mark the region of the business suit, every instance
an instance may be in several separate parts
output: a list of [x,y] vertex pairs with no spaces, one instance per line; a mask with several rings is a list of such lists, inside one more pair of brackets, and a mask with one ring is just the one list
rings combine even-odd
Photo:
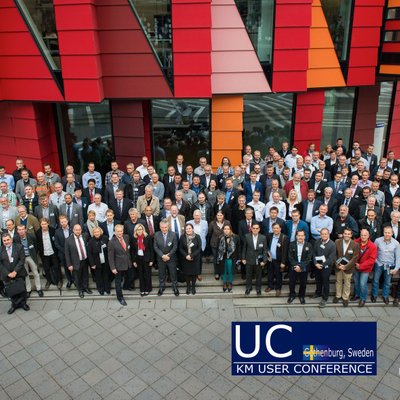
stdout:
[[329,182],[328,183],[328,187],[332,188],[333,191],[332,196],[338,201],[339,201],[343,198],[345,189],[347,188],[346,184],[342,182],[339,182],[338,187],[336,181],[331,181]]
[[78,201],[74,196],[73,201],[73,203],[76,204],[80,205],[82,208],[82,212],[84,223],[86,223],[87,219],[87,214],[88,208],[90,204],[89,200],[85,197],[81,197],[79,203]]
[[253,233],[250,233],[245,236],[243,243],[242,252],[242,260],[246,260],[246,294],[249,294],[252,289],[252,279],[253,271],[255,272],[256,280],[256,286],[257,294],[261,294],[261,290],[262,268],[261,263],[266,264],[268,256],[268,251],[267,240],[265,236],[259,233],[257,236],[256,246],[254,246]]
[[[267,218],[265,218],[261,224],[261,233],[267,236],[267,235],[272,233],[272,229],[271,218],[269,217]],[[283,234],[286,230],[285,220],[281,219],[282,218],[277,217],[275,221],[275,223],[278,223],[281,228]]]
[[[296,296],[295,288],[297,280],[299,280],[299,291],[298,296],[302,304],[304,303],[304,299],[306,290],[307,278],[308,271],[312,260],[312,255],[313,253],[312,246],[308,241],[304,241],[301,256],[298,252],[298,244],[297,240],[290,243],[289,248],[288,256],[289,270],[289,298],[288,303],[291,303]],[[297,272],[295,269],[296,265],[300,267],[301,271]],[[300,255],[300,261],[298,260]]]
[[25,206],[28,213],[30,214],[34,214],[34,211],[36,207],[37,207],[39,203],[39,199],[37,195],[35,193],[33,197],[28,199],[25,195],[23,196],[20,202],[20,204]]
[[[266,203],[273,200],[271,194],[275,191],[271,188],[266,188],[264,198]],[[275,190],[279,193],[281,202],[282,201],[285,201],[287,198],[286,194],[284,190],[279,188],[279,189]],[[279,181],[279,178],[278,179]]]
[[99,227],[103,230],[104,235],[106,235],[110,240],[113,235],[114,235],[114,230],[116,225],[121,223],[121,222],[115,219],[113,219],[112,224],[113,227],[112,232],[113,232],[111,235],[108,230],[108,225],[107,220],[101,223],[99,223]]
[[[110,206],[110,204],[115,198],[114,186],[110,183],[111,184],[107,184],[104,190],[104,193],[103,202]],[[118,186],[117,190],[124,190],[125,186],[124,184],[120,183]]]
[[[314,271],[316,283],[316,288],[315,297],[322,297],[323,301],[327,301],[329,296],[329,281],[332,269],[333,269],[336,258],[336,249],[335,242],[329,239],[326,243],[323,243],[321,239],[319,239],[314,243],[313,252],[313,263],[321,265],[322,269],[315,267]],[[325,257],[325,261],[323,263],[321,257]]]
[[[243,188],[244,194],[246,197],[246,204],[252,201],[253,199],[253,191],[251,182],[249,181],[250,182],[245,182]],[[260,191],[260,201],[263,202],[264,193],[262,184],[260,182],[256,181],[254,185],[254,190],[256,190]]]
[[154,237],[155,232],[159,231],[160,229],[159,227],[160,219],[158,216],[152,215],[152,218],[150,219],[150,223],[152,223],[153,229],[153,234],[150,234],[150,231],[148,219],[144,214],[141,219],[142,219],[142,223],[146,231],[146,233],[152,237]]
[[208,223],[212,220],[213,216],[213,210],[209,202],[207,200],[202,206],[197,200],[197,202],[193,204],[191,211],[192,217],[194,211],[197,210],[203,211],[205,216],[205,221]]
[[109,239],[107,235],[102,235],[97,239],[94,237],[90,238],[88,244],[88,261],[92,271],[93,271],[92,267],[95,266],[94,272],[97,289],[101,296],[105,293],[110,294],[111,290],[111,273],[108,261],[108,251],[107,247]]
[[[82,197],[84,197],[89,200],[89,204],[93,203],[94,199],[93,202],[90,195],[90,191],[89,188],[86,188],[82,190]],[[95,194],[102,194],[102,191],[96,187],[95,186],[93,196],[93,198]]]
[[332,240],[335,240],[339,238],[338,235],[342,235],[343,233],[344,228],[347,227],[351,229],[353,233],[353,237],[358,237],[359,235],[359,230],[358,225],[355,219],[349,214],[348,214],[346,218],[343,220],[339,215],[333,222],[333,228],[331,236]]
[[[65,256],[65,242],[66,240],[63,229],[61,227],[57,229],[56,230],[54,236],[54,243],[57,250],[57,254],[59,261],[60,265],[64,268],[64,270],[68,283],[67,282],[67,287],[71,285],[73,282],[73,277],[71,271],[68,269]],[[68,229],[68,237],[72,234],[72,230],[69,226]]]
[[368,229],[370,235],[370,239],[373,243],[378,237],[382,236],[382,225],[379,219],[375,218],[375,220],[371,223],[369,223],[367,217],[364,217],[358,221],[360,231],[363,229]]
[[177,218],[177,220],[179,231],[177,235],[177,232],[175,230],[175,225],[174,220],[172,216],[167,217],[167,221],[169,224],[169,228],[172,233],[174,233],[179,244],[179,238],[184,234],[185,228],[185,222],[186,224],[185,218],[181,215],[178,214],[176,218]]
[[[19,279],[24,280],[27,274],[26,270],[24,266],[25,262],[25,255],[23,246],[21,244],[13,243],[11,250],[11,262],[5,245],[1,246],[0,253],[0,273],[1,281],[4,282],[5,288],[12,278],[8,277],[8,274],[15,271],[17,274],[14,279]],[[26,293],[26,289],[24,292],[15,296],[11,297],[12,306],[8,313],[12,313],[16,308],[21,307],[26,307],[27,291]],[[15,309],[11,311],[12,307]]]
[[130,218],[124,222],[124,234],[126,234],[130,237],[132,237],[134,233],[135,226],[138,224],[140,224],[144,225],[144,221],[142,219],[138,218],[136,222],[134,224]]
[[173,204],[178,206],[179,212],[180,215],[184,216],[184,217],[186,221],[190,219],[191,219],[192,216],[190,215],[191,211],[191,206],[189,202],[182,199],[182,201],[180,207],[180,209],[178,205],[175,200],[173,203]]
[[139,256],[139,250],[138,239],[134,237],[131,238],[131,257],[135,267],[137,269],[139,277],[140,293],[142,294],[151,292],[152,290],[151,268],[150,263],[154,263],[154,256],[153,241],[151,237],[148,235],[143,238],[143,243],[144,247],[143,254]]
[[80,296],[82,299],[84,291],[89,292],[88,285],[88,256],[87,258],[88,251],[87,246],[88,238],[87,234],[83,233],[83,234],[79,236],[83,251],[83,254],[81,254],[76,243],[75,237],[76,238],[75,234],[71,234],[71,236],[65,240],[65,253],[66,263],[67,267],[73,267],[72,273],[74,278],[74,281]]
[[[289,241],[293,241],[295,241],[296,233],[300,230],[304,230],[306,236],[305,240],[308,241],[309,235],[309,228],[308,224],[304,221],[300,220],[299,221],[296,228],[296,232],[292,235],[293,227],[293,222],[293,220],[286,221],[285,226],[286,224],[286,233],[288,237]],[[293,236],[293,240],[292,240],[292,236]]]
[[389,185],[385,190],[384,192],[385,196],[385,204],[388,206],[392,206],[393,197],[398,196],[400,196],[400,187],[398,187],[393,196],[390,190],[391,185]]
[[366,152],[363,156],[369,163],[369,171],[372,172],[378,165],[378,159],[376,155],[374,154],[373,154],[368,158],[367,153]]
[[[359,219],[361,219],[367,216],[367,204],[363,204],[359,206],[359,216],[358,214]],[[382,216],[382,212],[380,207],[376,206],[374,206],[374,210],[376,214],[376,217],[381,223],[383,218]]]
[[307,216],[308,206],[311,205],[309,201],[307,200],[303,201],[302,203],[302,207],[301,220],[305,221],[305,222],[309,223],[311,222],[311,218],[319,214],[319,206],[323,203],[319,200],[315,199],[313,202],[311,216],[309,221],[306,220]]
[[[281,265],[287,265],[287,258],[289,245],[289,241],[287,236],[280,232],[276,247],[276,257],[271,259],[268,266],[268,288],[266,291],[274,290],[280,291],[282,287],[282,272]],[[271,245],[274,237],[274,233],[269,233],[267,236],[268,249],[271,249]]]
[[59,210],[60,210],[60,214],[65,215],[66,215],[69,222],[69,226],[73,227],[77,224],[79,224],[83,229],[84,223],[83,215],[82,211],[82,207],[77,204],[72,202],[70,205],[71,209],[70,214],[68,214],[67,209],[68,211],[68,206],[69,205],[65,204],[60,205]]
[[[25,259],[25,263],[24,263],[27,274],[25,281],[27,292],[31,293],[32,287],[29,275],[29,270],[30,268],[34,276],[35,286],[37,292],[41,291],[41,286],[40,275],[38,271],[38,267],[39,261],[37,251],[37,242],[35,236],[30,234],[26,234],[26,241],[27,249],[24,245]],[[20,243],[23,244],[22,238]],[[28,255],[25,253],[28,252]]]
[[339,239],[335,241],[336,249],[336,254],[337,262],[341,257],[345,257],[349,262],[345,266],[344,270],[339,269],[336,262],[336,293],[334,301],[337,303],[340,298],[347,302],[350,296],[351,280],[355,267],[355,263],[357,262],[359,251],[359,245],[351,239],[350,242],[345,253],[344,252],[343,245],[344,239]]
[[[164,240],[164,234],[160,231],[155,234],[153,245],[154,245],[154,251],[157,257],[157,263],[159,270],[159,284],[160,288],[159,293],[160,295],[165,290],[165,286],[166,270],[168,268],[174,292],[178,291],[177,280],[177,258],[178,242],[174,233],[169,230],[166,235],[166,240]],[[163,255],[167,255],[171,258],[167,261],[163,261],[162,258]]]
[[[207,189],[208,189],[209,183],[210,180],[214,180],[217,181],[217,176],[214,174],[210,174],[208,178],[208,180],[205,174],[204,174],[200,176],[200,184],[206,188]],[[208,181],[208,185],[207,183]]]
[[123,246],[118,238],[114,235],[108,242],[108,260],[111,271],[116,270],[115,279],[115,287],[117,298],[119,301],[123,300],[123,294],[122,289],[129,290],[133,282],[133,265],[130,252],[130,243],[129,236],[124,234],[122,238],[125,248]]
[[359,218],[359,210],[360,202],[358,199],[358,198],[351,197],[349,202],[346,204],[347,200],[348,199],[343,198],[338,204],[337,209],[339,209],[341,205],[346,205],[348,205],[347,206],[349,210],[349,214],[357,221]]
[[175,199],[175,192],[179,190],[182,190],[182,185],[180,182],[178,185],[174,182],[170,182],[165,188],[165,197],[168,197],[172,199]]
[[324,195],[324,191],[327,186],[327,184],[326,182],[322,180],[316,184],[315,180],[313,179],[311,179],[308,183],[308,185],[309,189],[313,189],[315,192],[315,197],[318,198],[323,197]]
[[26,183],[21,179],[16,182],[15,190],[14,191],[19,201],[21,202],[22,198],[25,194],[25,186],[27,186],[28,185],[33,187],[34,190],[38,182],[36,180],[32,178],[28,178],[28,180]]
[[[145,209],[148,205],[145,195],[138,197],[137,204],[136,208],[137,208],[139,215],[140,215],[144,213]],[[159,199],[155,196],[153,194],[149,205],[152,209],[154,215],[158,216],[160,211],[160,208]]]
[[[59,212],[58,208],[52,203],[49,203],[48,208],[48,212],[49,218],[48,216],[49,221],[49,225],[54,228],[57,228],[58,224]],[[34,212],[34,216],[39,220],[44,217],[43,213],[43,209],[42,205],[38,205],[37,207],[36,205]]]
[[115,199],[111,200],[108,205],[109,205],[110,209],[114,210],[115,219],[120,221],[123,223],[127,220],[129,219],[129,210],[133,207],[132,202],[130,199],[124,198],[120,201],[122,201],[122,207],[119,207],[118,201]]

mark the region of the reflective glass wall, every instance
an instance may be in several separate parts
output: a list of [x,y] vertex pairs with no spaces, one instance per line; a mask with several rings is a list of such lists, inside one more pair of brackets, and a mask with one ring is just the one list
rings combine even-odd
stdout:
[[166,166],[170,165],[175,163],[176,157],[179,153],[183,153],[185,160],[185,164],[191,164],[197,167],[199,158],[204,155],[210,161],[210,100],[206,99],[184,99],[180,100],[153,100],[151,108],[152,116],[152,126],[153,156],[156,169],[162,174],[166,172]]
[[264,157],[267,153],[268,146],[274,146],[280,150],[282,141],[287,141],[291,142],[292,134],[293,94],[283,93],[281,94],[250,94],[244,96],[243,135],[243,145],[251,145],[253,149],[259,149]]
[[323,119],[321,145],[321,150],[328,144],[335,144],[337,139],[341,137],[347,149],[348,149],[351,135],[354,107],[355,89],[353,88],[343,88],[339,89],[325,90],[325,99]]

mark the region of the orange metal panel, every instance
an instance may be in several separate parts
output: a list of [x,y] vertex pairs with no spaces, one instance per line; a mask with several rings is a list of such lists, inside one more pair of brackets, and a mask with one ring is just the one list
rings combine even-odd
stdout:
[[232,95],[232,96],[227,95],[225,96],[213,96],[212,103],[212,112],[226,112],[230,111],[243,112],[243,96],[236,96]]

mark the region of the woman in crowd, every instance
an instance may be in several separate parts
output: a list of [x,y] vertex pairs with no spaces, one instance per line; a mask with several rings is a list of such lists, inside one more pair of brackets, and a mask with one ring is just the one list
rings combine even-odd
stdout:
[[229,174],[233,175],[234,171],[234,168],[232,168],[230,160],[228,157],[223,157],[221,161],[221,166],[219,166],[216,172],[216,176],[217,175],[223,174],[223,165],[228,166],[228,168]]
[[131,240],[131,257],[135,268],[137,269],[139,277],[140,293],[141,297],[146,296],[152,291],[152,281],[151,276],[152,266],[154,262],[154,255],[152,237],[146,233],[144,226],[139,222],[135,227],[133,236]]
[[289,191],[287,200],[286,201],[286,220],[290,220],[292,219],[291,214],[294,209],[300,210],[299,211],[301,215],[302,209],[302,204],[298,201],[298,197],[296,191],[293,189]]
[[217,181],[214,179],[210,179],[209,187],[205,192],[207,199],[211,206],[213,208],[217,201],[217,196],[223,192],[217,188]]
[[99,227],[98,222],[96,219],[96,212],[92,210],[88,211],[88,218],[86,223],[84,227],[85,232],[89,234],[90,237],[93,237],[93,229],[97,227]]
[[233,276],[233,268],[236,263],[237,259],[239,241],[237,236],[233,234],[231,226],[229,224],[225,224],[223,228],[223,235],[220,237],[218,249],[218,260],[220,268],[220,273],[222,270],[223,291],[226,292],[226,290],[231,293],[232,290]]
[[103,230],[99,227],[94,227],[92,232],[93,236],[89,239],[88,246],[88,259],[91,270],[94,271],[96,286],[100,296],[105,294],[110,295],[111,291],[111,273],[108,261],[108,252],[107,247],[109,239],[107,235],[104,234]]
[[220,279],[220,275],[218,272],[218,267],[217,262],[218,254],[219,240],[223,232],[223,227],[227,221],[230,225],[230,221],[225,220],[224,212],[218,211],[214,220],[210,222],[208,231],[210,240],[210,245],[212,252],[213,256],[213,260],[215,279],[218,280]]
[[197,277],[200,273],[201,242],[200,236],[195,233],[192,224],[187,223],[185,226],[185,233],[180,237],[179,242],[179,247],[180,261],[186,281],[187,286],[186,295],[191,293],[194,295],[196,292],[195,285]]

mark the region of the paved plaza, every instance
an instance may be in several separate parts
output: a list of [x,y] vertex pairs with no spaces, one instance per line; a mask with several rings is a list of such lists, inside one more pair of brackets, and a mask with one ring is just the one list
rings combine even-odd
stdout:
[[[0,400],[71,399],[119,399],[173,399],[263,399],[324,399],[328,400],[343,399],[355,400],[376,399],[390,400],[400,398],[400,310],[392,307],[373,306],[360,309],[356,307],[343,308],[330,306],[321,310],[313,305],[288,307],[270,304],[268,299],[205,299],[183,296],[177,299],[166,298],[128,299],[128,307],[121,307],[115,299],[55,300],[30,300],[31,311],[18,310],[12,315],[7,315],[8,301],[0,301]],[[374,377],[232,377],[230,371],[230,324],[232,320],[311,321],[378,321],[378,375]]]

